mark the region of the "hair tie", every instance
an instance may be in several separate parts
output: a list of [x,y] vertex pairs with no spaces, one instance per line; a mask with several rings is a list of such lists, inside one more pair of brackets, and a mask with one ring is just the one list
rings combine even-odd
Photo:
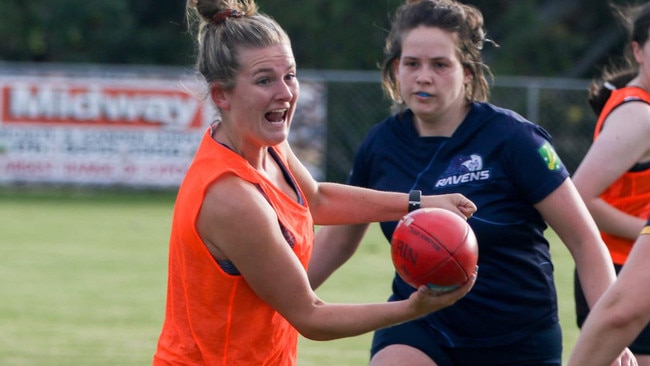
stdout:
[[218,24],[224,21],[228,18],[239,18],[243,16],[242,12],[236,9],[226,9],[220,11],[215,14],[212,20],[213,25],[214,24]]
[[611,91],[613,91],[617,89],[613,84],[608,81],[605,81],[603,84],[603,86],[607,89]]

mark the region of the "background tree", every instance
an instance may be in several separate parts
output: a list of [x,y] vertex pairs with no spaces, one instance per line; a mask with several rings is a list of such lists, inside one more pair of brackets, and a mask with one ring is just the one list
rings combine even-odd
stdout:
[[[0,24],[0,61],[18,61],[76,63],[187,65],[192,63],[194,45],[184,22],[184,0],[97,0],[91,1],[69,0],[3,0],[0,5],[3,20]],[[497,75],[551,76],[589,78],[599,71],[599,67],[610,59],[621,55],[625,41],[623,29],[616,23],[606,1],[578,0],[465,0],[483,10],[488,36],[500,46],[486,45],[486,60]],[[402,0],[375,0],[370,7],[367,1],[321,0],[258,0],[261,9],[274,17],[287,29],[294,43],[294,51],[301,69],[349,69],[376,70],[382,55],[383,40],[389,27],[389,17]],[[641,3],[633,0],[616,0],[616,3]]]
[[49,1],[45,0],[24,1],[20,0],[2,0],[0,4],[0,12],[3,16],[3,20],[0,24],[0,60],[9,61],[24,61],[74,63],[145,64],[183,64],[190,62],[192,46],[184,32],[184,3],[176,0],[96,0],[92,1],[66,0]]

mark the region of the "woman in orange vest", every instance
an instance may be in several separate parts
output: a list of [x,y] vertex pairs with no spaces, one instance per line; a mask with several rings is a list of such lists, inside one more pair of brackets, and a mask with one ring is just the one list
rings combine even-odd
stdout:
[[207,130],[179,189],[173,216],[169,252],[166,315],[153,360],[153,365],[296,365],[298,332],[309,339],[326,340],[352,336],[413,319],[453,304],[471,289],[475,275],[467,284],[451,293],[434,294],[424,285],[408,299],[400,302],[361,304],[329,304],[318,298],[311,288],[306,271],[312,251],[314,224],[344,224],[397,220],[407,213],[409,207],[440,207],[448,209],[463,217],[471,216],[477,207],[460,194],[426,196],[409,201],[409,194],[383,192],[337,184],[316,182],[290,149],[287,138],[299,93],[295,61],[287,34],[272,18],[258,12],[254,0],[189,0],[187,13],[199,16],[197,68],[208,84],[210,98],[221,114],[218,120]]
[[[594,133],[594,141],[573,177],[576,186],[595,220],[608,247],[618,273],[625,263],[636,238],[650,214],[650,44],[648,40],[650,28],[650,3],[634,8],[613,7],[630,30],[629,54],[627,58],[628,68],[606,70],[601,80],[594,82],[591,87],[589,101],[599,118]],[[650,365],[650,327],[645,329],[629,347],[636,356],[640,365]],[[575,288],[577,320],[580,327],[589,311],[577,280]]]

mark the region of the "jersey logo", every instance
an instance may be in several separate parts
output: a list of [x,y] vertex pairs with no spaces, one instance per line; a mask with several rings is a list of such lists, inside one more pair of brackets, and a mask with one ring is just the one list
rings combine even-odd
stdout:
[[550,143],[547,142],[538,149],[538,152],[546,164],[548,169],[552,171],[556,171],[562,168],[562,163],[559,157],[554,149]]
[[483,169],[483,164],[482,157],[477,154],[472,154],[469,156],[465,156],[461,155],[454,158],[452,162],[447,169],[442,178],[437,181],[435,185],[436,188],[463,184],[472,182],[488,180],[490,177],[490,171],[487,169]]

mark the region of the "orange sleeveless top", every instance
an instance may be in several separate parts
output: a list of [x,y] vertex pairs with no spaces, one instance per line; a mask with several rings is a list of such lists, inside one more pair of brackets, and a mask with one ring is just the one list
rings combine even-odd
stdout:
[[[650,168],[638,171],[627,171],[599,196],[607,203],[628,214],[646,219],[650,216]],[[639,101],[650,104],[650,94],[638,87],[626,87],[612,91],[612,92],[599,117],[594,134],[594,141],[599,136],[606,118],[612,111],[622,104],[633,101]],[[601,235],[608,247],[614,263],[621,265],[625,263],[633,244],[634,240],[624,238],[601,231]]]
[[[298,333],[283,317],[255,294],[241,275],[229,275],[219,266],[202,241],[196,229],[196,222],[207,188],[223,175],[229,173],[258,186],[275,210],[286,237],[293,239],[293,251],[306,269],[311,255],[313,240],[313,221],[302,191],[296,188],[305,203],[300,205],[259,174],[241,157],[212,139],[209,129],[204,137],[180,187],[174,210],[169,251],[167,302],[165,318],[153,361],[153,365],[249,365],[253,366],[270,365],[296,365]],[[283,158],[278,158],[282,165],[287,166]],[[283,270],[278,267],[278,276]]]

